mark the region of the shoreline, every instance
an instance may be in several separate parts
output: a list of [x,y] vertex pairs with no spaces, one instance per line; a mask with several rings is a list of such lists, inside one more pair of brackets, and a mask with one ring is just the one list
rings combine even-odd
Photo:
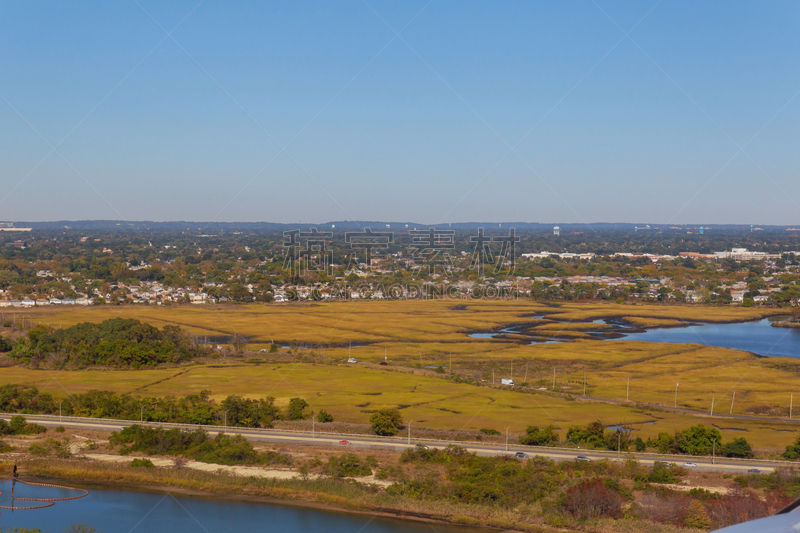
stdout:
[[[353,501],[327,492],[298,488],[262,487],[261,490],[272,494],[257,494],[258,487],[242,487],[242,494],[226,490],[218,492],[214,489],[224,489],[225,485],[221,479],[214,481],[215,473],[205,473],[211,478],[210,483],[202,483],[210,490],[200,490],[181,486],[181,480],[170,476],[170,470],[160,468],[160,473],[167,479],[159,479],[160,483],[142,483],[135,480],[141,472],[124,472],[115,480],[96,480],[90,468],[69,468],[70,476],[57,475],[61,468],[72,466],[71,461],[62,465],[30,465],[37,472],[22,476],[27,481],[63,485],[90,490],[120,490],[165,494],[176,494],[189,497],[225,501],[236,501],[302,509],[311,509],[325,512],[349,515],[375,516],[400,521],[445,525],[460,528],[466,533],[487,533],[491,531],[504,531],[510,533],[543,533],[557,530],[546,526],[511,523],[499,518],[484,519],[468,516],[444,516],[422,510],[400,509]],[[0,463],[0,479],[10,480],[10,463]],[[91,466],[101,466],[95,461],[91,461]]]
[[[219,501],[232,501],[258,503],[268,505],[306,509],[312,509],[339,514],[352,515],[369,515],[400,520],[408,520],[417,522],[443,524],[465,528],[465,533],[469,529],[475,529],[476,533],[481,529],[500,529],[490,526],[473,526],[458,524],[421,512],[417,513],[378,508],[374,510],[349,509],[331,504],[299,499],[283,499],[271,496],[225,493],[216,493],[163,485],[144,485],[130,482],[78,481],[53,477],[31,476],[27,479],[39,483],[64,484],[69,483],[78,488],[101,490],[123,490],[150,493],[165,493]],[[504,529],[510,533],[526,533],[521,530],[512,530]]]

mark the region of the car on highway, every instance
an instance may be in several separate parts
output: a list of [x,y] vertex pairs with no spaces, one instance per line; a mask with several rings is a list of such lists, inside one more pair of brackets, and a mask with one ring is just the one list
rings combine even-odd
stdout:
[[415,447],[417,448],[415,449],[427,450],[431,449],[426,445],[419,443],[417,443]]
[[683,465],[683,467],[688,468],[697,468],[697,466],[695,463],[689,462],[685,462]]
[[575,461],[580,462],[590,462],[591,460],[591,459],[585,456],[581,455],[577,456],[576,455]]
[[527,454],[523,452],[516,452],[515,454],[515,458],[520,459],[525,459],[529,458],[528,454]]
[[763,471],[757,468],[752,468],[747,470],[747,473],[752,474],[762,474],[763,472]]
[[351,445],[351,444],[352,443],[347,440],[340,440],[338,444],[346,446]]

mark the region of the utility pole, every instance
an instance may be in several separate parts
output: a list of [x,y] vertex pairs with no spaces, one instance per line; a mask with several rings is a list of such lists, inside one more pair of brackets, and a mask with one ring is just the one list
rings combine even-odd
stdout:
[[712,464],[714,464],[715,460],[715,445],[716,441],[714,438],[712,441]]
[[312,413],[312,439],[315,438],[315,420],[313,412]]
[[506,433],[505,448],[506,453],[508,450],[508,432],[510,427],[506,427]]
[[552,390],[555,391],[556,375],[556,369],[554,366],[553,371],[553,386]]
[[674,406],[676,409],[677,405],[677,400],[678,388],[679,384],[677,383],[676,382],[675,397]]
[[59,420],[61,424],[62,418],[62,405],[63,401],[62,399],[59,403]]
[[789,419],[793,418],[792,417],[793,399],[793,393],[790,393],[790,404]]
[[141,405],[140,408],[140,423],[144,422],[143,421],[143,411],[144,405]]
[[227,411],[224,411],[224,427],[227,427]]
[[449,353],[450,357],[449,372],[452,373],[452,352]]
[[732,400],[730,411],[731,412],[728,414],[732,414],[733,406],[734,406],[735,396],[735,391],[733,391]]
[[714,404],[714,395],[712,395],[712,400],[711,407],[710,416],[713,416]]
[[409,446],[410,446],[411,432],[411,422],[413,422],[409,420],[408,425],[408,439],[407,441]]
[[510,379],[514,380],[513,379],[513,359],[511,362]]
[[629,391],[630,381],[630,377],[629,375],[627,380],[626,397],[626,402],[629,401]]
[[583,395],[586,396],[586,372],[584,372],[584,388]]

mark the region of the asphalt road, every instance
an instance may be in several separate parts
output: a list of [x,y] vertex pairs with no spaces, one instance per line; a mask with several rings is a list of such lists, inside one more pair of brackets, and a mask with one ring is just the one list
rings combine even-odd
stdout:
[[[713,463],[708,457],[695,457],[664,456],[637,453],[619,455],[613,452],[591,451],[511,445],[483,444],[472,442],[456,442],[460,446],[481,456],[508,455],[521,451],[532,457],[538,455],[557,461],[575,460],[576,456],[584,456],[592,460],[623,460],[632,454],[641,464],[650,465],[660,460],[677,464],[694,463],[697,470],[719,471],[733,473],[745,473],[754,467],[765,473],[771,472],[783,463],[778,461],[715,459]],[[385,437],[358,435],[322,434],[308,432],[204,426],[145,422],[144,425],[169,429],[174,428],[193,429],[199,427],[211,433],[223,431],[239,434],[252,441],[305,445],[329,445],[344,448],[353,447],[399,451],[418,444],[441,449],[447,446],[447,442],[433,440],[397,437]],[[138,422],[103,419],[33,415],[25,415],[27,420],[49,427],[62,426],[70,428],[112,432]],[[9,420],[13,414],[0,414],[0,418]],[[343,440],[350,444],[340,444]]]

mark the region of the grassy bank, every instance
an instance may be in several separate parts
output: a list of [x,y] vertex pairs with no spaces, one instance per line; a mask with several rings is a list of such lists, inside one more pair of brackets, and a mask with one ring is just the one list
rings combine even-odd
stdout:
[[[496,505],[467,504],[445,501],[428,500],[388,493],[375,487],[346,480],[329,478],[281,480],[237,476],[221,472],[210,473],[178,468],[134,468],[118,464],[101,464],[85,460],[45,458],[28,460],[19,463],[19,467],[26,477],[35,477],[95,485],[102,490],[103,486],[178,492],[191,495],[199,495],[297,505],[369,514],[374,514],[476,527],[533,533],[542,533],[556,531],[584,531],[602,533],[640,531],[651,533],[679,533],[697,530],[626,517],[615,520],[598,518],[586,520],[556,519],[544,517],[540,503],[522,503],[514,508],[503,508]],[[10,475],[11,463],[0,463],[0,475]]]

